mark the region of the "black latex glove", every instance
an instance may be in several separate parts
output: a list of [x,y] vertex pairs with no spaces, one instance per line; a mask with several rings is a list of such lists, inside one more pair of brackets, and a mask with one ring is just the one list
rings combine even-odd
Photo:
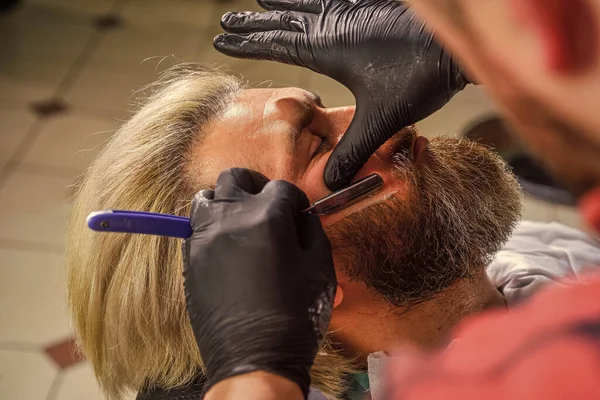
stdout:
[[272,60],[306,67],[337,80],[352,92],[356,101],[356,114],[344,137],[337,146],[327,163],[324,174],[325,183],[329,189],[336,190],[346,185],[377,148],[402,128],[422,120],[442,107],[469,82],[462,72],[405,3],[389,0],[359,0],[352,2],[345,0],[258,0],[259,4],[269,11],[262,13],[245,12],[224,14],[221,22],[222,28],[231,33],[217,36],[214,41],[216,49],[227,55],[242,58]]
[[323,230],[318,215],[299,212],[310,205],[303,192],[292,184],[284,181],[270,181],[262,175],[246,169],[229,169],[220,174],[214,191],[203,191],[197,194],[192,204],[191,222],[194,233],[183,244],[185,288],[187,308],[200,353],[206,366],[207,388],[224,379],[241,374],[260,370],[278,374],[297,383],[306,396],[310,385],[309,371],[328,327],[337,284],[329,241]]

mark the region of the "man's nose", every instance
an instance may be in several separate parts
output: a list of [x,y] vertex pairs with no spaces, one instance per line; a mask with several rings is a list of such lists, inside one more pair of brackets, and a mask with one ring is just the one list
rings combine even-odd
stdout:
[[339,107],[326,109],[326,115],[329,126],[327,133],[330,141],[334,146],[338,144],[341,139],[346,132],[351,122],[355,112],[355,106],[347,106],[345,107]]

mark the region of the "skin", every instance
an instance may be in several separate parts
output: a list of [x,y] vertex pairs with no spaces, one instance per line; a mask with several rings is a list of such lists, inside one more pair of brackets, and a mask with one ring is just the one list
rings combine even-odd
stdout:
[[[262,173],[271,179],[283,179],[294,183],[305,192],[311,202],[330,194],[323,182],[323,171],[329,155],[348,127],[354,114],[354,107],[324,108],[316,95],[298,88],[279,89],[251,89],[240,92],[221,116],[206,128],[202,140],[193,151],[194,168],[206,175],[209,180],[215,180],[221,170],[235,166],[250,168]],[[409,312],[391,305],[362,282],[353,281],[344,273],[343,262],[333,253],[339,287],[330,328],[349,356],[356,357],[366,363],[366,354],[408,343],[425,347],[433,347],[443,344],[450,329],[463,315],[481,310],[488,304],[503,305],[503,299],[483,273],[478,279],[457,284],[434,301],[427,302]],[[384,189],[373,196],[335,214],[322,217],[322,224],[326,227],[376,202],[386,201],[390,196],[407,197],[407,185],[392,175],[392,146],[389,141],[377,151],[354,178],[358,179],[375,172],[384,179]],[[426,140],[413,143],[416,156],[415,161],[417,168],[426,149]],[[292,149],[290,142],[295,132],[300,132],[296,147]],[[393,318],[401,314],[403,318]]]
[[274,374],[260,371],[246,374],[245,374],[221,381],[210,389],[204,398],[208,400],[238,399],[243,398],[249,400],[259,400],[280,399],[299,400],[304,398],[300,387],[292,381]]

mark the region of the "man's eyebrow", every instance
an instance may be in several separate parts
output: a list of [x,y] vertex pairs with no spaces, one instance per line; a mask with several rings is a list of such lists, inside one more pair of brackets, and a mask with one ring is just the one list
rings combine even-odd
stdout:
[[[300,116],[298,121],[294,127],[293,131],[289,138],[289,148],[291,149],[292,155],[296,155],[300,140],[302,136],[302,132],[311,124],[314,118],[316,110],[311,106],[305,106],[300,112]],[[317,106],[322,108],[324,107],[322,101],[321,97],[319,94],[312,91],[305,91],[310,95],[311,99]]]
[[305,106],[307,107],[302,107],[302,110],[298,112],[300,114],[296,124],[293,128],[292,133],[290,136],[290,147],[293,155],[297,153],[297,148],[303,132],[307,127],[311,125],[315,115],[315,109],[312,107]]
[[318,106],[322,108],[324,108],[324,107],[321,96],[317,93],[312,91],[307,91],[312,97],[312,99],[315,103]]

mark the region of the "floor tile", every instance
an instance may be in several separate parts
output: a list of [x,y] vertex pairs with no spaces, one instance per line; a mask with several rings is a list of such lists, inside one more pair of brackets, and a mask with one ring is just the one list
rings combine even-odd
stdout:
[[[155,26],[142,28],[130,25],[125,19],[122,26],[106,32],[105,36],[91,57],[88,65],[96,69],[103,69],[111,71],[137,73],[141,68],[149,70],[163,69],[175,60],[190,61],[196,51],[201,38],[197,30],[177,27],[164,30],[164,28],[159,29]],[[167,8],[169,3],[163,3]]]
[[54,117],[63,114],[67,112],[69,108],[68,104],[61,100],[56,98],[51,98],[31,103],[30,108],[38,117],[43,118]]
[[556,206],[554,205],[530,196],[525,195],[523,203],[524,207],[522,217],[523,220],[527,220],[547,222],[556,221]]
[[79,348],[74,337],[69,337],[60,341],[51,343],[49,346],[45,347],[45,352],[54,362],[59,369],[66,369],[79,364],[84,361],[84,357]]
[[270,61],[256,61],[246,64],[249,68],[237,67],[237,71],[241,73],[246,81],[253,87],[290,87],[307,86],[303,83],[308,81],[308,70],[299,67],[281,64]]
[[[72,367],[65,371],[61,385],[57,392],[57,400],[103,400],[104,397],[95,379],[91,366],[84,362],[83,364]],[[135,394],[128,394],[123,397],[123,400],[135,400]]]
[[102,118],[86,116],[79,114],[68,114],[50,119],[42,129],[36,141],[24,159],[24,162],[39,165],[65,169],[72,172],[74,176],[78,175],[89,165],[103,145],[112,135],[117,126],[117,122],[108,118]]
[[248,70],[253,69],[254,65],[257,61],[251,60],[242,60],[227,56],[215,50],[212,44],[212,38],[207,38],[206,43],[202,44],[200,49],[193,58],[192,61],[206,65],[236,72],[237,73],[243,73]]
[[0,99],[12,102],[21,102],[28,103],[34,101],[44,100],[53,96],[61,81],[70,69],[71,64],[56,64],[44,63],[42,68],[41,63],[31,61],[0,59]]
[[41,4],[26,4],[4,17],[0,26],[0,35],[3,39],[0,43],[0,59],[17,60],[50,64],[65,64],[70,65],[82,51],[94,30],[88,19],[80,16],[70,11]]
[[159,75],[152,67],[140,66],[138,70],[133,70],[126,72],[107,71],[95,68],[87,68],[78,78],[73,87],[65,97],[67,102],[72,105],[76,113],[78,107],[92,111],[96,110],[101,113],[121,119],[127,115],[131,110],[135,108],[139,90],[144,86],[156,80]]
[[66,337],[70,336],[68,312],[66,308],[65,273],[61,256],[57,255],[6,249],[0,249],[0,258],[2,262],[0,266],[0,342],[19,342],[39,344],[42,352],[41,347]]
[[113,9],[116,2],[115,0],[27,0],[27,4],[32,6],[52,8],[66,12],[89,19],[94,16],[104,14],[109,12]]
[[265,11],[253,0],[228,0],[226,1],[214,1],[212,10],[210,14],[207,18],[206,26],[202,33],[194,61],[202,62],[211,65],[215,64],[219,66],[228,66],[240,72],[244,72],[246,68],[236,68],[237,62],[244,61],[223,55],[213,48],[212,41],[215,36],[224,32],[220,24],[221,16],[227,12],[244,11]]
[[0,170],[13,153],[29,129],[35,121],[35,117],[30,111],[22,109],[6,109],[0,108]]
[[168,2],[163,0],[129,0],[124,6],[120,14],[132,25],[136,27],[142,27],[156,30],[157,26],[160,26],[160,31],[165,32],[184,27],[198,31],[207,25],[210,21],[215,3],[214,1],[180,0],[169,0]]
[[68,187],[72,182],[71,178],[42,176],[15,171],[9,178],[0,192],[0,238],[44,243],[59,244],[63,243],[68,212],[70,191]]
[[351,92],[341,84],[330,78],[323,75],[312,72],[309,72],[308,79],[308,83],[305,89],[313,91],[317,93],[321,96],[323,103],[326,107],[336,107],[354,105],[355,101]]
[[213,2],[214,6],[213,14],[215,14],[218,16],[217,21],[220,20],[220,16],[221,16],[227,12],[254,11],[257,12],[264,12],[265,10],[258,5],[257,1],[253,0],[218,0]]
[[45,399],[57,374],[56,369],[43,353],[27,353],[12,351],[0,350],[0,399],[13,400],[36,400]]
[[416,125],[425,136],[454,135],[458,135],[471,123],[485,116],[496,113],[496,107],[492,101],[483,91],[479,86],[469,85],[463,91],[458,94],[443,108],[431,116]]

